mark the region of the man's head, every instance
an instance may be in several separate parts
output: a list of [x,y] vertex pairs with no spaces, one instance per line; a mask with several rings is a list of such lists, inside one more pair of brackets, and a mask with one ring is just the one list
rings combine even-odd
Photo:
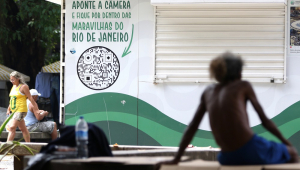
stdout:
[[42,95],[39,93],[38,92],[36,89],[31,89],[30,92],[31,95],[36,102],[38,98],[38,96]]
[[215,78],[218,82],[222,83],[234,80],[239,79],[241,78],[241,74],[243,65],[243,63],[242,59],[238,56],[232,53],[228,52],[227,52],[225,53],[224,53],[219,56],[211,61],[209,70],[210,72],[210,76],[211,78]]

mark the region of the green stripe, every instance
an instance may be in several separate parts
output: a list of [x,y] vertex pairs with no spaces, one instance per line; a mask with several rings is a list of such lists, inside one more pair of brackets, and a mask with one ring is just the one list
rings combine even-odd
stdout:
[[[117,93],[96,93],[98,94],[94,94],[83,97],[72,102],[67,105],[66,106],[66,113],[70,113],[72,114],[77,113],[77,115],[81,115],[86,113],[99,112],[119,112],[137,115],[137,98],[135,98],[131,96]],[[125,101],[127,103],[123,104],[122,105],[121,101]]]
[[[139,114],[138,112],[139,117],[143,117],[159,124],[180,133],[184,133],[185,129],[186,129],[187,125],[183,124],[164,114],[157,109],[151,105],[147,103],[142,100],[139,100]],[[198,129],[195,135],[195,137],[199,137],[205,139],[213,139],[212,133],[209,131],[202,130]]]
[[[147,134],[157,141],[163,146],[178,146],[180,141],[182,137],[182,133],[175,131],[164,126],[151,120],[141,117],[139,117],[139,129]],[[207,146],[218,147],[213,139],[208,139],[196,137],[193,138],[192,144],[196,146]]]
[[[85,113],[100,112],[119,112],[137,115],[137,106],[139,110],[138,116],[151,120],[161,125],[178,132],[183,133],[188,125],[183,124],[164,114],[157,109],[151,105],[144,101],[131,96],[125,94],[115,93],[97,93],[81,98],[66,105],[66,113],[70,113],[72,114],[77,113],[76,116],[87,114]],[[201,138],[209,139],[213,139],[212,133],[210,131],[200,130],[200,129],[196,132],[195,136]],[[124,105],[120,101],[127,101]],[[66,119],[73,117],[66,115]]]
[[[300,130],[300,125],[299,127],[300,122],[300,118],[293,120],[286,123],[278,127],[279,131],[280,130],[284,137],[288,139],[289,138]],[[260,133],[259,135],[267,139],[275,141],[279,141],[278,138],[273,135],[268,131],[266,132]]]
[[[92,113],[88,113],[84,114],[84,118],[87,122],[91,123],[99,121],[112,121],[121,122],[132,126],[136,128],[137,128],[137,117],[133,115],[125,113],[117,112],[108,112],[106,115],[106,112],[94,112]],[[70,118],[66,120],[66,124],[71,125],[75,125],[76,121],[79,119],[79,115]]]
[[[179,143],[182,137],[182,133],[177,132],[151,120],[141,117],[139,117],[139,130],[140,130],[145,133],[158,142],[159,142],[160,145],[165,146],[178,146]],[[137,123],[136,116],[130,114],[117,112],[108,112],[106,115],[106,112],[95,112],[91,113],[88,113],[83,116],[86,121],[91,123],[103,121],[107,121],[111,122],[111,121],[123,123],[127,124],[133,127],[137,128]],[[217,147],[214,140],[212,139],[207,139],[203,138],[195,137],[192,142],[193,145],[198,146],[208,146]],[[79,116],[74,116],[66,120],[66,124],[72,125],[76,124],[75,123],[79,118]],[[144,139],[138,139],[141,140],[146,140]]]
[[[156,146],[161,146],[160,144],[148,135],[134,127],[121,122],[109,121],[109,127],[107,121],[100,121],[92,123],[94,124],[102,129],[106,135],[109,143],[112,144],[118,143],[120,145],[137,145]],[[137,136],[145,141],[138,141]]]
[[[66,115],[66,124],[72,124],[74,125],[79,115],[85,115],[90,122],[103,121],[107,121],[106,113],[108,113],[108,121],[115,121],[124,123],[139,129],[147,134],[164,146],[177,146],[187,126],[186,125],[175,120],[164,114],[151,105],[144,101],[125,94],[113,93],[96,93],[98,94],[89,95],[72,102],[66,106],[66,113],[76,114],[77,118],[71,115]],[[300,112],[300,101],[292,105],[276,116],[272,120],[279,128],[285,137],[289,138],[300,130],[297,124],[299,124]],[[210,145],[216,147],[212,133],[208,131],[198,129],[195,136],[194,141],[196,146],[206,146]],[[277,141],[279,140],[272,135],[260,124],[252,128],[254,132],[268,139]],[[126,103],[121,103],[121,101],[125,101]],[[138,114],[136,113],[138,108]]]
[[[287,108],[279,114],[271,119],[276,125],[276,126],[280,126],[286,123],[295,119],[296,119],[300,118],[300,101],[298,101]],[[255,132],[259,134],[264,133],[267,131],[261,124],[253,127],[252,128]]]

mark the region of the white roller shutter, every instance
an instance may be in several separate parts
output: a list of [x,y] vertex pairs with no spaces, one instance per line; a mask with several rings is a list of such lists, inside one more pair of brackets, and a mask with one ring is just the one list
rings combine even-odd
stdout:
[[155,83],[172,82],[210,82],[208,67],[211,59],[226,51],[230,51],[241,55],[245,62],[243,73],[243,78],[252,82],[270,82],[281,83],[285,82],[286,76],[285,72],[286,44],[286,5],[282,3],[209,3],[211,4],[204,3],[200,4],[191,4],[161,5],[155,7],[156,13],[156,21],[155,28],[156,39],[155,44],[156,48],[155,53]]

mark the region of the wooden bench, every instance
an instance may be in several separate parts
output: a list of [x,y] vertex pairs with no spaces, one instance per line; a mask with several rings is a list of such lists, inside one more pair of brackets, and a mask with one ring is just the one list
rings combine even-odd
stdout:
[[[53,160],[50,162],[48,162],[43,170],[56,170],[60,169],[67,170],[100,170],[98,169],[105,170],[154,170],[155,166],[158,162],[163,161],[171,160],[173,157],[91,157],[93,158],[83,159],[59,159]],[[180,158],[185,161],[189,158],[184,156],[184,157]]]
[[199,160],[194,160],[186,162],[181,162],[177,165],[162,165],[160,169],[161,170],[300,170],[300,165],[299,163],[293,164],[288,164],[268,165],[255,165],[235,166],[224,166],[220,165],[217,161],[207,161],[201,160],[197,159]]
[[[30,132],[30,136],[31,142],[50,142],[51,140],[51,135],[47,133],[43,132]],[[0,141],[2,142],[6,142],[7,141],[8,133],[7,131],[3,131],[0,137]],[[16,131],[15,139],[13,140],[17,140],[23,138],[22,132],[20,131]],[[58,134],[59,136],[59,133]]]
[[[19,160],[16,158],[14,158],[14,170],[22,170],[23,168],[24,160],[24,156],[28,155],[32,155],[31,154],[28,150],[23,147],[19,146],[17,146],[9,152],[17,156],[20,160]],[[29,147],[37,151],[38,152],[34,152],[34,154],[39,153],[42,147],[47,145],[47,143],[36,143],[32,142],[30,143],[22,142],[20,143],[24,144]],[[8,145],[7,143],[6,145]]]
[[[175,147],[153,146],[142,146],[124,145],[120,145],[116,146],[110,145],[111,148],[114,156],[117,158],[113,161],[119,161],[117,160],[122,159],[125,157],[130,160],[135,160],[134,158],[156,158],[173,158],[177,152],[178,148],[179,147]],[[196,147],[194,148],[187,148],[184,155],[185,159],[189,158],[190,159],[198,159],[200,158],[206,160],[216,160],[217,154],[219,153],[220,149],[216,148],[206,147]],[[24,160],[24,164],[23,167],[26,167],[28,160],[33,156],[25,156]],[[102,159],[100,162],[103,161]]]
[[[96,157],[85,159],[57,159],[47,163],[44,170],[54,170],[58,169],[71,170],[100,170],[120,170],[118,169],[127,170],[156,170],[158,161],[159,162],[173,159],[173,157],[159,157],[154,157]],[[222,166],[216,161],[207,161],[196,159],[198,160],[187,161],[190,159],[183,156],[182,161],[177,165],[162,165],[159,170],[300,170],[300,163],[294,164],[267,165],[257,165],[253,166],[249,165],[243,166]]]
[[[84,169],[95,170],[100,168],[109,170],[114,169],[130,170],[135,169],[155,169],[158,162],[164,160],[169,160],[173,158],[179,147],[164,147],[142,146],[133,146],[119,145],[118,148],[111,146],[113,153],[114,157],[95,157],[87,159],[71,159],[53,160],[49,163],[47,165],[45,170],[60,169],[69,170],[79,169],[77,170]],[[300,164],[292,164],[270,165],[242,166],[222,166],[216,161],[211,160],[216,160],[216,155],[219,151],[219,149],[213,148],[200,148],[187,148],[183,157],[184,162],[181,162],[177,165],[163,165],[160,170],[264,170],[300,170]],[[33,156],[25,156],[24,161],[23,167],[27,166],[28,159]],[[206,161],[202,159],[210,160],[210,161]],[[199,157],[203,157],[200,160]]]
[[[128,146],[120,145],[122,146],[118,146],[118,148],[111,146],[112,148],[112,152],[115,157],[122,157],[127,156],[125,157],[142,156],[153,156],[151,157],[158,156],[172,156],[174,157],[178,151],[178,147],[164,147],[144,146]],[[187,148],[185,151],[184,156],[188,156],[191,160],[198,159],[207,160],[211,161],[215,161],[217,160],[217,156],[220,151],[220,149],[219,148],[205,147],[196,147],[192,148]]]
[[[37,150],[39,152],[42,146],[46,146],[49,141],[51,141],[51,135],[47,134],[49,133],[41,132],[31,132],[30,135],[31,143],[20,142],[24,144],[25,144],[31,148]],[[19,160],[15,158],[14,159],[14,170],[22,170],[23,168],[24,160],[24,156],[29,155],[31,155],[31,153],[27,151],[24,147],[18,147],[18,146],[14,148],[11,153],[15,154],[17,156],[21,159]],[[0,141],[2,142],[6,142],[7,141],[8,133],[7,131],[3,131],[0,137]],[[16,131],[16,134],[14,140],[17,140],[23,138],[23,135],[21,131]],[[43,142],[41,143],[34,143],[36,142]]]

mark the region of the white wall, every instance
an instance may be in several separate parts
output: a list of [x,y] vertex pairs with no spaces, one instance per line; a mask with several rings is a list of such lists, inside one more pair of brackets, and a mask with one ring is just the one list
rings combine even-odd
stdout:
[[[143,4],[140,1],[139,20],[146,20],[139,23],[139,69],[139,89],[138,98],[143,100],[155,107],[163,113],[176,120],[187,125],[191,120],[199,102],[200,95],[208,84],[184,83],[173,83],[153,84],[154,62],[154,48],[153,44],[154,40],[154,36],[153,32],[154,26],[154,17],[151,5],[147,3],[147,0],[143,0]],[[253,84],[256,93],[259,101],[260,101],[268,117],[272,118],[279,114],[288,107],[300,100],[300,57],[293,55],[287,55],[287,80],[286,84],[259,83]],[[250,123],[252,127],[261,123],[257,115],[250,104],[248,106],[248,110]],[[206,130],[210,130],[207,114],[200,126],[200,129]],[[166,0],[162,1],[156,0],[151,0],[151,3],[162,2],[182,2],[184,1]],[[192,1],[191,0],[187,2],[209,2],[204,0]],[[285,2],[281,0],[271,0],[267,2]]]
[[151,4],[156,4],[173,3],[187,3],[185,4],[192,3],[230,3],[234,2],[239,3],[286,3],[286,0],[151,0]]

